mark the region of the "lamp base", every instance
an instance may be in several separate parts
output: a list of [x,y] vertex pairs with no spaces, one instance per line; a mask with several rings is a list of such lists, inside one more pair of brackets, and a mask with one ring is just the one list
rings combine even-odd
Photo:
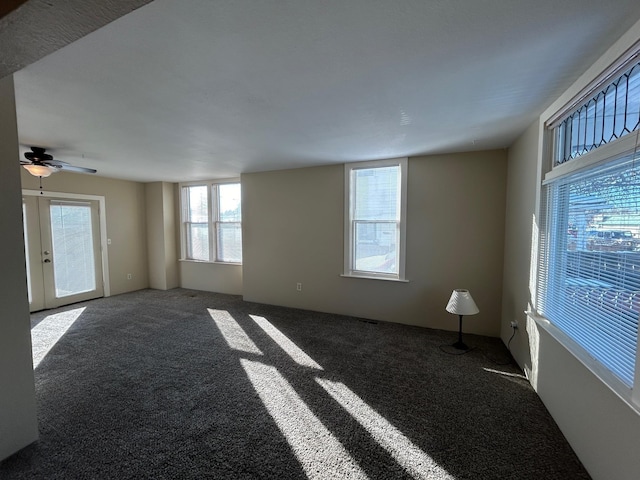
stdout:
[[453,347],[460,350],[469,350],[469,348],[466,344],[461,341],[459,341],[451,345]]

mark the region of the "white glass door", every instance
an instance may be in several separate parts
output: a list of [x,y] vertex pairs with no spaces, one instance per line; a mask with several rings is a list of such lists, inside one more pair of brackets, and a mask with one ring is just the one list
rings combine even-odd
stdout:
[[25,197],[24,202],[25,230],[30,308],[33,311],[56,307],[103,296],[102,265],[100,251],[99,210],[97,201],[39,197]]

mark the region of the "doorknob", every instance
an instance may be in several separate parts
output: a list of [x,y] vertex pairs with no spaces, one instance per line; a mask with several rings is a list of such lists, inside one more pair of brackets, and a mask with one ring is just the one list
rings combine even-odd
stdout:
[[48,259],[44,259],[44,263],[50,263],[51,261],[51,260],[47,258]]

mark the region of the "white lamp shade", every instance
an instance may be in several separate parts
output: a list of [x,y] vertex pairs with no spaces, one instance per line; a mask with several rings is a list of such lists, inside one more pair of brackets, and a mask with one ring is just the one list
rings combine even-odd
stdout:
[[464,289],[455,289],[452,294],[446,307],[446,311],[453,314],[462,315],[473,315],[479,313],[479,310],[468,290]]
[[44,165],[38,165],[28,164],[23,166],[31,175],[41,177],[47,177],[56,172],[55,168]]

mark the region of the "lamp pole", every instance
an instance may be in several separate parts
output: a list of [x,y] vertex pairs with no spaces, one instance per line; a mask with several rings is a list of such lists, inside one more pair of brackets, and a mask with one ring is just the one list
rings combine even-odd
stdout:
[[462,321],[463,315],[459,314],[459,324],[458,341],[452,345],[454,347],[458,349],[464,350],[468,350],[470,348],[465,344],[463,343],[462,338]]

